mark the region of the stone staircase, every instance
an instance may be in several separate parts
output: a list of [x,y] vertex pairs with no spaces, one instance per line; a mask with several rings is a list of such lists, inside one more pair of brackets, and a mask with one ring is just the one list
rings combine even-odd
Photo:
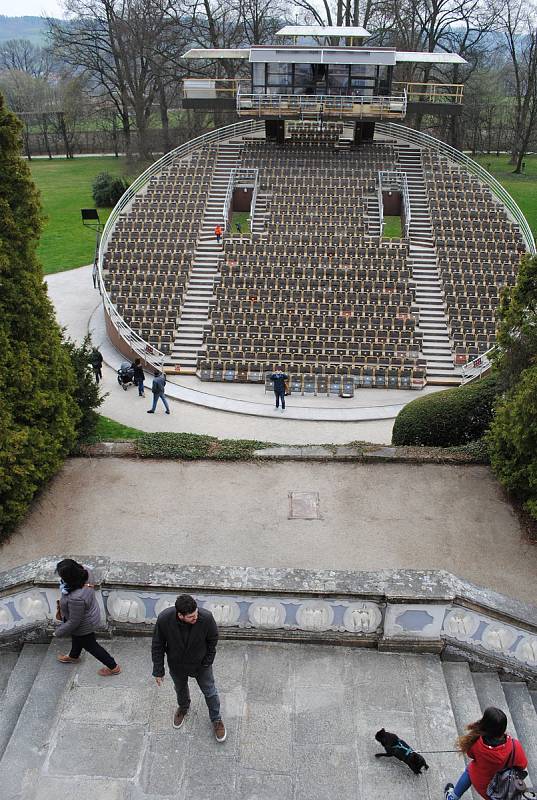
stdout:
[[[528,756],[530,781],[537,783],[537,694],[523,682],[502,680],[495,671],[472,671],[465,661],[441,661],[439,656],[413,653],[385,653],[370,649],[300,643],[221,640],[214,669],[229,737],[224,745],[215,744],[201,694],[192,681],[192,709],[182,730],[172,730],[171,721],[175,703],[169,676],[159,690],[151,677],[150,638],[120,638],[105,643],[124,669],[119,677],[100,678],[97,674],[98,663],[86,653],[77,665],[60,665],[56,654],[65,651],[66,643],[25,644],[20,651],[0,650],[0,795],[3,800],[54,800],[67,796],[96,800],[183,800],[219,795],[240,800],[277,797],[281,800],[348,800],[396,797],[400,800],[429,800],[442,797],[443,784],[458,777],[464,766],[461,755],[451,752],[456,736],[490,704],[502,708],[509,718],[509,732],[521,740]],[[373,758],[379,748],[373,736],[380,727],[394,731],[424,754],[431,769],[419,778],[398,761]]]
[[222,214],[231,171],[239,166],[242,150],[242,142],[237,140],[226,142],[219,142],[218,153],[203,219],[180,312],[170,357],[165,363],[165,368],[171,371],[179,371],[184,374],[195,374],[199,352],[203,342],[204,329],[209,319],[211,301],[214,295],[214,286],[218,273],[218,264],[223,248],[216,240],[214,232],[215,226],[223,221]]
[[448,331],[445,310],[445,298],[439,275],[427,193],[423,173],[420,148],[397,142],[398,163],[399,169],[406,173],[409,192],[411,215],[409,234],[409,265],[411,269],[415,290],[416,302],[419,308],[419,329],[423,334],[423,356],[427,365],[427,383],[442,385],[459,385],[461,380],[460,369],[454,366],[451,342]]

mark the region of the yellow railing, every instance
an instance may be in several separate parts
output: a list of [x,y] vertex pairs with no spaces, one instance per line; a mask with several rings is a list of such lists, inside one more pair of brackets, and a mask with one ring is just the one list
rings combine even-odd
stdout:
[[430,83],[408,82],[393,82],[393,88],[400,87],[400,90],[405,89],[407,93],[407,98],[408,102],[424,102],[445,103],[462,104],[463,100],[464,84],[450,84]]
[[237,94],[239,87],[241,83],[241,79],[214,78],[185,78],[183,81],[183,94],[185,98],[234,98]]

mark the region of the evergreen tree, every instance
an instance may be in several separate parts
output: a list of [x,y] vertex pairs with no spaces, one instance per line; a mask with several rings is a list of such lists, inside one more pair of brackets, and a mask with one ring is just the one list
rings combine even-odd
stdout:
[[74,397],[77,382],[68,351],[62,344],[61,332],[55,321],[53,309],[48,297],[35,251],[41,226],[39,197],[30,177],[29,169],[20,156],[21,126],[15,116],[7,111],[0,95],[0,538],[8,533],[22,516],[34,495],[59,468],[63,459],[75,442],[80,413]]

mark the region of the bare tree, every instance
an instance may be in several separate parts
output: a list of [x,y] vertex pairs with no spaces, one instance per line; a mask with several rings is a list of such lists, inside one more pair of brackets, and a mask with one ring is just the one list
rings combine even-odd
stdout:
[[508,84],[514,100],[512,162],[515,166],[514,173],[520,173],[525,155],[533,135],[537,118],[537,12],[535,6],[515,0],[507,0],[502,19],[502,26],[509,53],[511,69],[508,78]]
[[33,45],[30,41],[22,39],[14,39],[7,41],[0,45],[0,70],[14,70],[26,73],[34,78],[47,79],[50,77],[53,67],[53,56],[50,48],[44,48]]

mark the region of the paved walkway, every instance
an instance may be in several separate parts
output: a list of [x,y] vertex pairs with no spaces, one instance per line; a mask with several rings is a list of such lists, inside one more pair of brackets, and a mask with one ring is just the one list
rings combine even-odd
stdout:
[[[526,541],[514,514],[487,468],[478,466],[288,462],[272,463],[146,461],[110,458],[70,459],[36,502],[13,538],[0,549],[0,561],[4,569],[50,554],[99,554],[123,560],[164,563],[353,570],[414,569],[445,569],[459,577],[534,604],[537,571],[537,547]],[[319,493],[319,519],[289,518],[289,492]]]
[[[231,438],[252,438],[264,441],[301,444],[344,443],[355,440],[390,443],[394,418],[405,403],[415,399],[418,393],[407,391],[358,390],[353,399],[292,396],[284,414],[273,408],[272,393],[266,394],[263,387],[252,385],[203,383],[191,376],[172,376],[168,383],[168,395],[174,401],[170,417],[157,414],[150,419],[142,413],[143,401],[139,401],[133,386],[127,394],[118,389],[115,371],[123,358],[109,342],[104,326],[104,318],[98,294],[92,287],[91,266],[48,276],[49,293],[54,303],[59,321],[73,338],[81,340],[89,328],[107,363],[103,385],[108,394],[101,409],[102,413],[122,423],[145,430],[171,430],[202,433]],[[427,387],[424,392],[436,391],[435,387]]]

